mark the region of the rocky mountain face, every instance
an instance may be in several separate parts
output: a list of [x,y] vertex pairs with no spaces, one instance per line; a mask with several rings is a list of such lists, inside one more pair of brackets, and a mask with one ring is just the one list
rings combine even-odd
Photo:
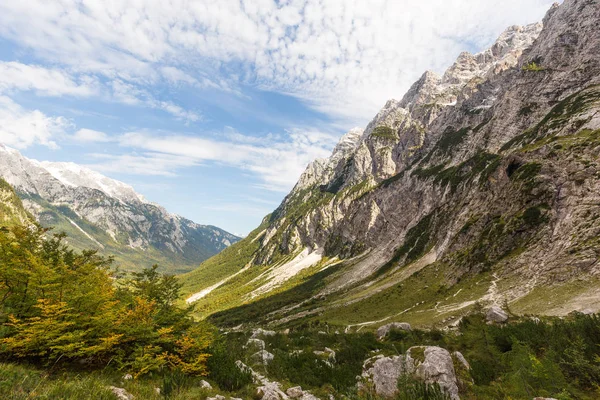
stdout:
[[199,263],[236,242],[239,238],[217,227],[200,225],[179,216],[169,213],[159,205],[148,202],[130,186],[73,163],[62,163],[40,162],[26,158],[17,151],[0,144],[0,175],[15,188],[27,210],[44,226],[53,226],[68,233],[71,244],[80,248],[96,248],[109,254],[114,251],[118,262],[128,269],[140,267],[155,262],[173,271],[182,272],[192,269]]
[[[600,269],[600,164],[600,5],[597,0],[565,0],[562,5],[554,4],[541,23],[507,29],[490,48],[478,54],[463,53],[442,76],[427,71],[400,100],[389,100],[364,130],[354,129],[344,136],[329,159],[313,161],[277,210],[247,239],[227,251],[245,251],[248,271],[232,279],[251,283],[239,295],[245,302],[258,299],[265,322],[282,323],[309,317],[351,322],[365,322],[359,313],[388,320],[400,319],[396,313],[406,311],[402,318],[448,323],[477,302],[498,304],[506,302],[520,312],[566,313],[589,305],[600,308],[600,295],[593,285]],[[204,292],[207,313],[220,310],[207,304],[226,295],[227,285]],[[412,292],[397,297],[394,310],[371,309],[373,303],[389,300],[410,286]],[[540,301],[549,290],[563,303]],[[243,312],[246,306],[225,314],[232,321]],[[190,293],[200,288],[197,284],[185,286]],[[424,290],[417,303],[411,294]],[[350,304],[355,312],[343,314]],[[195,271],[186,278],[194,281]]]

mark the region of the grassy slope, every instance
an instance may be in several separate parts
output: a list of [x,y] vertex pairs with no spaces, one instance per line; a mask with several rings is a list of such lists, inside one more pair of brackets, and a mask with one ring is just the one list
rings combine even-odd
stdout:
[[221,252],[200,264],[200,266],[194,270],[179,277],[183,285],[182,292],[184,296],[190,295],[214,284],[239,271],[251,260],[253,255],[260,245],[260,237],[267,225],[267,217],[262,224],[245,238],[239,242],[234,244]]
[[23,224],[33,220],[23,207],[21,200],[16,194],[14,190],[4,179],[0,178],[0,225],[7,226],[11,226],[17,224]]

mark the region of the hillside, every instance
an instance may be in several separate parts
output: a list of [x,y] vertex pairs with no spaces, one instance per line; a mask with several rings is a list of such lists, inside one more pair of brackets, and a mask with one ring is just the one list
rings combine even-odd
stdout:
[[236,242],[239,238],[217,227],[199,224],[168,212],[160,206],[147,201],[130,186],[73,163],[58,163],[40,162],[26,158],[16,150],[0,145],[0,176],[14,187],[25,209],[43,226],[67,233],[69,244],[76,249],[94,248],[102,254],[114,255],[118,265],[124,270],[138,270],[156,263],[166,270],[175,273],[187,272],[203,261]]
[[7,227],[17,225],[26,225],[32,220],[32,216],[24,209],[22,202],[13,189],[4,179],[0,178],[0,226]]
[[291,193],[252,235],[182,278],[187,299],[197,304],[198,315],[228,327],[249,322],[282,327],[316,320],[352,328],[375,327],[385,322],[406,321],[418,326],[446,326],[455,323],[478,303],[508,306],[516,314],[564,315],[574,310],[600,310],[598,288],[600,216],[598,209],[600,132],[600,9],[596,1],[568,0],[551,8],[542,23],[507,29],[492,47],[478,54],[463,53],[442,76],[427,71],[400,100],[390,100],[365,129],[354,129],[344,136],[328,160],[317,160],[309,165]]

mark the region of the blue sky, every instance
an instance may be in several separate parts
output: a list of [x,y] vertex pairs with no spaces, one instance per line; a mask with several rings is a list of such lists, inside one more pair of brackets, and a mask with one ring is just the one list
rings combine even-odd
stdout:
[[426,69],[443,72],[462,50],[476,52],[488,47],[507,26],[540,21],[552,2],[544,0],[509,0],[499,1],[433,0],[425,2],[308,0],[304,1],[202,1],[175,0],[126,2],[118,1],[66,0],[60,2],[0,0],[0,141],[37,160],[77,162],[129,184],[152,201],[197,222],[216,225],[237,234],[246,234],[285,197],[308,162],[318,157],[326,157],[341,135],[355,126],[365,126],[387,99],[399,97]]

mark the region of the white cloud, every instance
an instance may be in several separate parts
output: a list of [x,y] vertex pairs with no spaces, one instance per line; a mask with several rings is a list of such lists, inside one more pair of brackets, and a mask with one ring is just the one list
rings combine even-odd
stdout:
[[118,155],[92,154],[97,161],[89,166],[105,172],[121,172],[126,171],[131,174],[172,176],[180,169],[210,162],[225,165],[241,169],[258,178],[262,187],[269,190],[281,192],[289,191],[305,168],[307,164],[316,158],[327,157],[336,141],[336,136],[308,129],[297,129],[288,132],[284,135],[270,135],[259,139],[229,131],[224,140],[210,139],[174,134],[139,132],[129,132],[114,139],[124,148],[131,149],[130,153]]
[[90,74],[97,74],[129,82],[152,84],[162,79],[174,84],[190,84],[234,90],[240,83],[295,95],[317,109],[345,120],[368,119],[390,97],[399,97],[425,69],[441,70],[449,65],[462,49],[486,47],[506,26],[539,21],[554,0],[503,0],[469,1],[432,0],[428,2],[376,0],[239,1],[179,0],[124,2],[100,2],[92,0],[64,0],[60,2],[31,0],[0,2],[0,33],[48,60]]
[[39,144],[54,149],[59,148],[54,137],[64,134],[66,129],[73,125],[68,120],[62,117],[49,117],[37,110],[32,111],[26,110],[6,96],[0,96],[0,143],[21,149],[26,148],[35,144]]
[[28,65],[17,62],[0,62],[0,93],[15,90],[34,90],[38,95],[47,96],[54,96],[69,95],[81,97],[85,97],[97,94],[99,90],[98,83],[94,78],[87,76],[81,76],[76,80],[69,74],[59,69],[51,69],[36,65]]
[[80,129],[73,134],[72,139],[78,142],[85,143],[103,142],[107,142],[111,141],[110,137],[106,133],[94,130],[83,128],[85,129]]

